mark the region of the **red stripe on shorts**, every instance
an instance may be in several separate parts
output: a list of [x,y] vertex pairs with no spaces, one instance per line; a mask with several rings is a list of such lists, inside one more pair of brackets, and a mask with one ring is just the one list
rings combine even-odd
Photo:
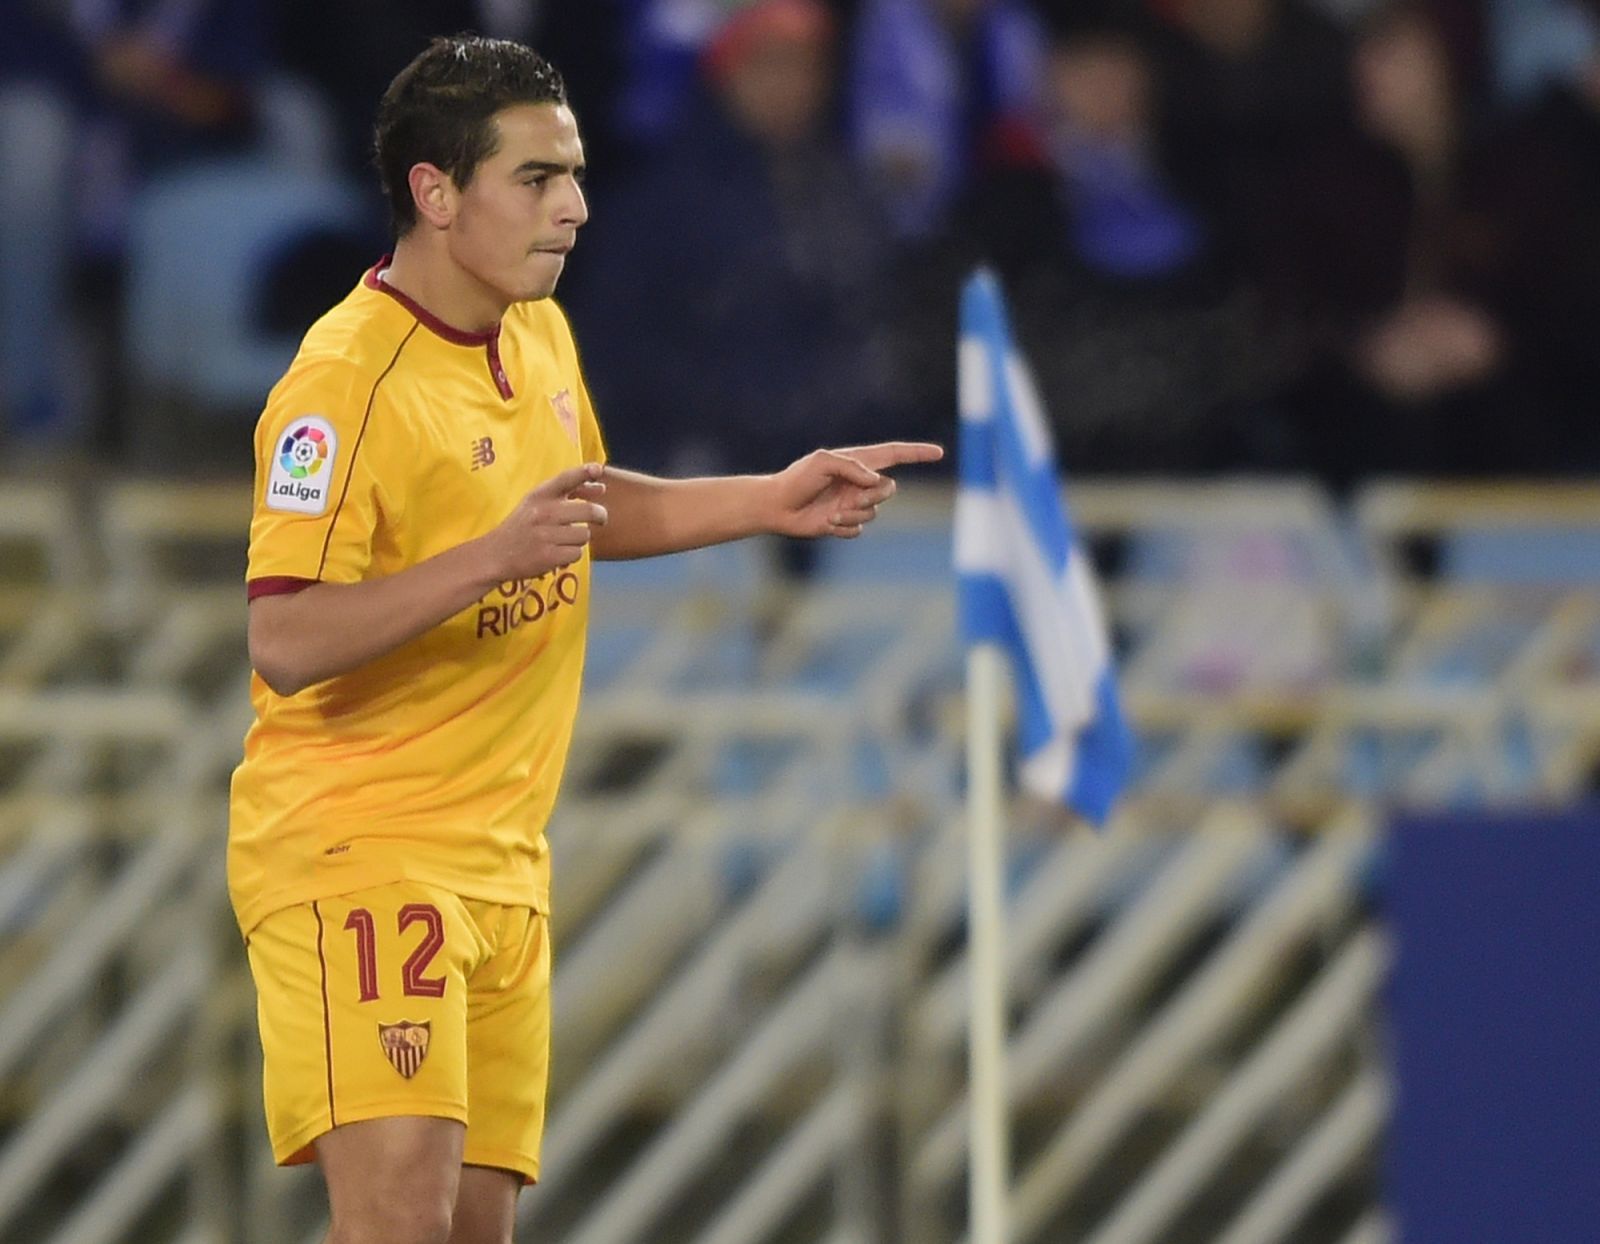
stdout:
[[317,923],[317,949],[321,979],[322,1005],[330,1128],[337,1126],[334,1110],[334,1089],[332,1059],[331,1018],[328,1002],[328,976],[323,945],[324,928],[318,904],[313,902],[313,910]]

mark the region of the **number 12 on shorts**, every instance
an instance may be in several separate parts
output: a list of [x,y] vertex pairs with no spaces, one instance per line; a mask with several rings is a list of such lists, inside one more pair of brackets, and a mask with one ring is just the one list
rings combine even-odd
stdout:
[[[403,906],[397,916],[397,933],[403,935],[412,924],[422,923],[425,927],[423,938],[405,962],[402,971],[403,993],[408,996],[443,997],[447,980],[443,976],[429,977],[424,973],[444,944],[444,920],[438,908],[431,904],[414,903]],[[360,1002],[379,999],[376,924],[371,910],[355,907],[350,912],[343,928],[355,933]]]

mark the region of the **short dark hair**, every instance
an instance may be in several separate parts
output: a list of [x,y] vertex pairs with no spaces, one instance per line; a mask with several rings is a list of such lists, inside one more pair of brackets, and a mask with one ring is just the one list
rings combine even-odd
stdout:
[[565,83],[553,66],[527,46],[513,41],[466,34],[436,38],[393,79],[378,105],[373,152],[396,237],[405,236],[417,222],[416,210],[409,184],[409,172],[418,162],[432,163],[448,174],[459,188],[467,185],[481,164],[497,151],[499,137],[492,118],[504,108],[518,104],[566,104]]

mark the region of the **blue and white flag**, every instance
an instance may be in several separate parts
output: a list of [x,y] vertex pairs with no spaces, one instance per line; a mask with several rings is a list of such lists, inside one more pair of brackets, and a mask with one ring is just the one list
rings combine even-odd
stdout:
[[1018,716],[1021,785],[1032,794],[1065,804],[1098,825],[1104,822],[1129,772],[1133,744],[1118,699],[1109,640],[1090,565],[1063,505],[1051,437],[1034,381],[1012,341],[998,282],[986,271],[969,280],[962,298],[959,364],[960,422],[955,538],[961,628],[965,644],[997,643],[1008,655],[1014,672]]

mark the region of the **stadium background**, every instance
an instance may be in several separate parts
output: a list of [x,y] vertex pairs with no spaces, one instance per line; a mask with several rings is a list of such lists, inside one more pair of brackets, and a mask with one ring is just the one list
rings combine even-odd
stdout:
[[[563,284],[615,458],[656,470],[772,469],[812,443],[911,435],[953,440],[955,290],[980,259],[1001,273],[1058,433],[1072,504],[1102,573],[1139,753],[1131,791],[1103,837],[1019,806],[1011,829],[1009,951],[1017,1239],[1066,1242],[1583,1241],[1594,1238],[1596,991],[1592,793],[1600,747],[1600,534],[1593,346],[1600,309],[1600,14],[1580,0],[1162,0],[1156,3],[857,0],[820,9],[697,0],[328,0],[12,0],[0,28],[0,900],[0,1240],[261,1244],[320,1239],[315,1178],[270,1169],[261,1125],[250,991],[221,889],[226,780],[246,724],[242,577],[250,421],[301,332],[386,246],[363,146],[373,100],[428,34],[471,28],[532,39],[566,71],[589,148],[593,217]],[[557,824],[557,1061],[544,1187],[524,1199],[525,1238],[555,1241],[956,1241],[965,1225],[960,653],[953,632],[949,481],[920,474],[863,541],[824,548],[751,544],[600,572],[585,710]]]

